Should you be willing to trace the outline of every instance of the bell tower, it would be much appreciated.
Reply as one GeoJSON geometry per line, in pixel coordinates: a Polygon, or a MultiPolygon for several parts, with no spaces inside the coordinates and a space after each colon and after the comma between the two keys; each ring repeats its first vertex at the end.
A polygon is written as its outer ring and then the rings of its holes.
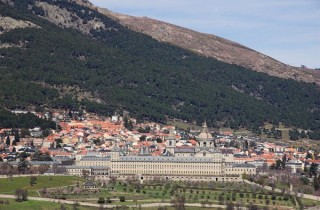
{"type": "Polygon", "coordinates": [[[166,149],[170,154],[174,156],[174,150],[176,146],[176,137],[174,132],[171,128],[168,136],[166,139],[166,149]]]}

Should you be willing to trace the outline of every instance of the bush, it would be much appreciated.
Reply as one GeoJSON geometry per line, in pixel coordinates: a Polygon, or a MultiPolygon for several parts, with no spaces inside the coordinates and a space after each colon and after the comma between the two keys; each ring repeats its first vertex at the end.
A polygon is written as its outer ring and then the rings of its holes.
{"type": "Polygon", "coordinates": [[[109,198],[111,197],[108,197],[105,202],[108,203],[112,203],[111,199],[109,198]]]}
{"type": "Polygon", "coordinates": [[[125,202],[125,196],[119,196],[120,203],[121,202],[125,202]]]}
{"type": "Polygon", "coordinates": [[[288,201],[289,199],[288,195],[284,195],[283,198],[284,201],[288,201]]]}
{"type": "Polygon", "coordinates": [[[101,204],[105,203],[105,199],[103,197],[99,197],[98,201],[96,201],[100,204],[101,204]]]}

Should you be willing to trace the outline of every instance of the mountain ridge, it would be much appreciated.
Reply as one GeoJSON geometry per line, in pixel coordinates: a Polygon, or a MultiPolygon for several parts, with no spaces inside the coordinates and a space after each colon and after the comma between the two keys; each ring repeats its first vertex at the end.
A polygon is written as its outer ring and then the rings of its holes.
{"type": "Polygon", "coordinates": [[[16,0],[14,8],[0,2],[0,14],[20,21],[29,21],[40,28],[16,28],[0,35],[0,43],[8,43],[11,47],[0,50],[0,107],[11,109],[20,108],[29,110],[31,106],[36,109],[57,108],[73,110],[83,109],[105,115],[118,111],[126,110],[139,119],[163,122],[171,118],[202,122],[206,119],[210,126],[223,126],[235,128],[243,127],[255,129],[267,121],[277,125],[280,121],[287,125],[313,130],[320,129],[320,100],[318,87],[314,84],[274,77],[237,65],[231,65],[213,58],[202,56],[168,43],[160,42],[148,35],[131,30],[109,17],[74,1],[60,0],[16,0]]]}
{"type": "Polygon", "coordinates": [[[107,9],[96,7],[94,8],[101,13],[111,17],[133,30],[146,34],[162,42],[167,42],[192,51],[200,55],[214,58],[227,63],[239,65],[259,72],[263,72],[273,76],[288,79],[292,79],[311,83],[313,82],[320,85],[320,72],[316,70],[290,66],[267,55],[261,53],[236,42],[211,34],[203,33],[172,24],[146,17],[138,17],[117,13],[107,9]]]}

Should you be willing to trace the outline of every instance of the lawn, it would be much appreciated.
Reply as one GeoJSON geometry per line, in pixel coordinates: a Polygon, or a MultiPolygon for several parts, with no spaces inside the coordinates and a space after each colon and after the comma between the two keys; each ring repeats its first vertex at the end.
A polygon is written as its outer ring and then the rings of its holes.
{"type": "Polygon", "coordinates": [[[210,185],[203,183],[196,186],[186,186],[182,183],[174,182],[167,186],[165,184],[161,185],[157,184],[143,184],[141,189],[138,191],[132,184],[121,184],[118,181],[117,184],[113,186],[114,190],[103,189],[95,195],[88,195],[84,196],[80,194],[73,196],[67,196],[67,199],[70,199],[78,201],[83,201],[93,203],[97,203],[98,197],[108,198],[112,200],[112,205],[133,205],[137,202],[137,205],[145,203],[170,203],[171,199],[174,195],[183,195],[186,199],[186,203],[199,203],[207,201],[213,204],[225,204],[229,202],[237,203],[238,202],[245,204],[251,203],[260,206],[269,205],[275,208],[280,208],[293,207],[291,200],[283,200],[283,195],[275,194],[274,201],[271,197],[271,193],[264,190],[257,189],[247,184],[239,183],[216,183],[210,185]],[[126,200],[125,202],[119,202],[119,196],[124,196],[126,200]]]}
{"type": "Polygon", "coordinates": [[[53,188],[66,186],[75,184],[79,181],[80,183],[83,182],[83,179],[79,177],[71,176],[38,176],[36,182],[37,183],[32,186],[30,184],[30,177],[16,177],[11,180],[7,178],[1,179],[0,180],[0,193],[5,194],[14,194],[16,189],[21,188],[25,189],[29,191],[29,196],[40,196],[36,192],[37,190],[45,188],[53,188]]]}
{"type": "MultiPolygon", "coordinates": [[[[28,210],[54,210],[61,209],[61,204],[57,203],[40,201],[31,201],[17,202],[13,199],[8,199],[0,198],[0,201],[9,201],[9,204],[1,204],[0,202],[0,210],[15,210],[19,209],[28,210]]],[[[77,209],[80,210],[84,210],[95,209],[91,207],[86,207],[78,206],[77,209]]],[[[75,208],[71,205],[63,205],[65,206],[67,210],[71,210],[75,208]]]]}

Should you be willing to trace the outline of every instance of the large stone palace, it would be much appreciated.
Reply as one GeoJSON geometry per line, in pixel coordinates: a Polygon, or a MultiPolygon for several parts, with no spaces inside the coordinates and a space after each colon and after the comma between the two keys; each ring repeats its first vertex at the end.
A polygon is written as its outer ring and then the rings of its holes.
{"type": "MultiPolygon", "coordinates": [[[[256,174],[256,167],[251,164],[242,164],[234,163],[233,158],[233,154],[225,152],[215,146],[215,140],[209,132],[205,122],[202,131],[197,137],[197,145],[194,147],[177,147],[175,135],[171,130],[166,140],[166,148],[164,152],[161,156],[153,156],[147,155],[143,152],[139,155],[124,156],[122,152],[116,145],[110,153],[110,156],[106,157],[88,155],[83,157],[77,162],[75,166],[71,166],[67,167],[67,172],[71,175],[83,175],[83,170],[87,170],[89,174],[97,179],[107,179],[112,176],[120,179],[124,179],[128,177],[135,177],[143,180],[152,179],[156,177],[171,180],[187,180],[210,181],[241,181],[243,174],[256,174]]],[[[140,148],[144,151],[148,148],[140,148]]]]}

